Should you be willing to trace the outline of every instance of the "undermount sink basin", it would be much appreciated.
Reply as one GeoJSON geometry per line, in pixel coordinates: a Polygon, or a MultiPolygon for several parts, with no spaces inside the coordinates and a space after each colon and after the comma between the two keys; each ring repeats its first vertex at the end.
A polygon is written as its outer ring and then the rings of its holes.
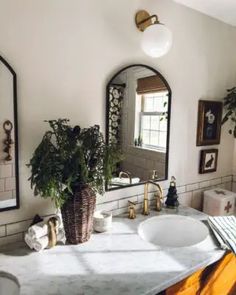
{"type": "Polygon", "coordinates": [[[20,293],[20,286],[18,280],[12,275],[8,273],[2,272],[0,270],[0,295],[19,295],[20,293]]]}
{"type": "Polygon", "coordinates": [[[150,218],[140,223],[138,230],[140,237],[144,240],[159,246],[164,247],[185,247],[195,245],[201,242],[206,239],[209,233],[207,227],[201,222],[197,220],[190,217],[175,215],[164,215],[150,218]]]}

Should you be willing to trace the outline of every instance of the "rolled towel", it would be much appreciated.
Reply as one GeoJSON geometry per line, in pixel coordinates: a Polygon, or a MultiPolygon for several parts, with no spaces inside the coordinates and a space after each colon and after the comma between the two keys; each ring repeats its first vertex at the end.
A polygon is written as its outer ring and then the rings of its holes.
{"type": "Polygon", "coordinates": [[[39,223],[34,225],[29,228],[28,231],[29,236],[33,239],[38,239],[42,237],[47,235],[48,233],[48,228],[47,224],[43,223],[45,222],[41,222],[39,223]]]}
{"type": "Polygon", "coordinates": [[[48,236],[43,236],[45,237],[42,237],[38,239],[33,242],[33,248],[38,252],[42,251],[44,249],[48,246],[49,240],[48,236]]]}
{"type": "MultiPolygon", "coordinates": [[[[43,237],[48,234],[48,227],[47,223],[43,222],[41,222],[32,226],[28,229],[28,233],[32,239],[38,239],[42,237],[43,237]]],[[[58,228],[62,226],[62,219],[57,215],[56,215],[49,218],[48,219],[52,218],[52,217],[56,218],[58,224],[57,227],[58,228]]],[[[57,232],[58,234],[58,231],[57,232]]]]}
{"type": "MultiPolygon", "coordinates": [[[[43,250],[48,247],[49,241],[49,239],[47,235],[45,236],[33,241],[33,248],[38,252],[42,251],[43,250]]],[[[57,242],[61,241],[61,242],[65,243],[65,233],[63,229],[59,229],[57,237],[57,242]]]]}
{"type": "Polygon", "coordinates": [[[28,233],[25,233],[24,239],[26,244],[28,245],[30,249],[33,249],[34,248],[33,245],[34,240],[32,239],[28,233]]]}

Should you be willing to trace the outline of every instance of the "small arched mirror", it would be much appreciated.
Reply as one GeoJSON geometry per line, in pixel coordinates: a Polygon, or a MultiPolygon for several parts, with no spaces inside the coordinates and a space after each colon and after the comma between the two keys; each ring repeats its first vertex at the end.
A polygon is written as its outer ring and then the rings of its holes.
{"type": "Polygon", "coordinates": [[[4,58],[0,56],[0,110],[1,108],[0,117],[0,211],[9,210],[19,208],[19,187],[18,164],[18,147],[17,124],[17,82],[16,73],[10,65],[4,58]]]}
{"type": "Polygon", "coordinates": [[[106,137],[107,143],[113,144],[121,149],[123,156],[122,162],[118,163],[114,172],[112,180],[106,187],[107,190],[119,189],[129,186],[141,184],[151,179],[157,181],[168,179],[169,128],[170,124],[171,96],[171,90],[167,82],[164,78],[157,70],[145,65],[130,65],[114,75],[107,85],[106,110],[106,137]]]}

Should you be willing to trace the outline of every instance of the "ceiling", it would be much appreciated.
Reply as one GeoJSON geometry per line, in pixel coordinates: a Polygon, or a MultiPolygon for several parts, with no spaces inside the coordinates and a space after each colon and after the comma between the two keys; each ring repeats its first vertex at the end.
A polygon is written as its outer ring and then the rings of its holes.
{"type": "Polygon", "coordinates": [[[224,22],[231,25],[236,26],[236,0],[174,0],[177,2],[184,5],[208,15],[224,22]]]}

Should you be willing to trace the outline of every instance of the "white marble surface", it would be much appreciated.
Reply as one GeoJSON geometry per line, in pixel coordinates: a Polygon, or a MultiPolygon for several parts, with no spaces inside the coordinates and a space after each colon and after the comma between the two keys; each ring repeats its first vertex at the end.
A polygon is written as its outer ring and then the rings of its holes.
{"type": "MultiPolygon", "coordinates": [[[[220,259],[225,252],[218,249],[217,245],[211,237],[196,246],[181,248],[160,248],[144,241],[137,235],[137,225],[146,218],[140,214],[136,220],[130,220],[124,217],[113,217],[113,228],[109,233],[94,234],[88,243],[75,246],[71,245],[59,246],[41,253],[31,252],[21,243],[1,248],[0,261],[0,271],[9,272],[17,277],[21,286],[21,295],[58,295],[62,294],[71,295],[115,295],[126,294],[133,295],[143,294],[154,295],[186,277],[197,270],[220,259]]],[[[193,209],[182,207],[178,214],[191,216],[200,220],[207,219],[205,215],[193,209]]],[[[158,212],[152,212],[150,216],[154,216],[158,212]]]]}

